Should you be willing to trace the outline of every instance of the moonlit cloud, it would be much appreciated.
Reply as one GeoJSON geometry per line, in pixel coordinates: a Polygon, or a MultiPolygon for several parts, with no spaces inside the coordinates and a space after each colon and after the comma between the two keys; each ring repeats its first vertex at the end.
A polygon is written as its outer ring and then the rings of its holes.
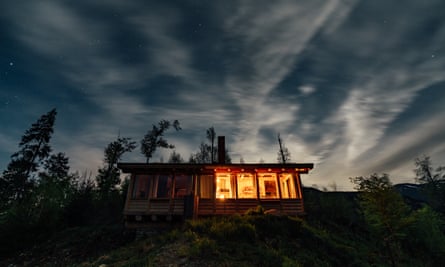
{"type": "MultiPolygon", "coordinates": [[[[250,151],[244,148],[255,148],[257,142],[262,142],[258,134],[261,127],[267,126],[274,128],[276,132],[287,128],[294,122],[292,118],[298,108],[298,104],[281,105],[276,103],[270,107],[267,101],[269,95],[289,72],[292,66],[297,59],[297,55],[302,51],[312,36],[317,32],[337,6],[338,2],[320,3],[313,2],[300,5],[296,5],[291,2],[284,1],[279,3],[264,3],[260,5],[245,5],[240,7],[238,12],[228,19],[226,26],[227,30],[241,45],[243,61],[250,62],[248,75],[240,75],[234,72],[228,79],[229,90],[240,108],[244,123],[240,123],[240,136],[234,147],[242,147],[244,151],[243,157],[247,160],[257,160],[253,158],[258,150],[250,151]],[[275,118],[271,118],[272,113],[275,118]],[[272,119],[273,123],[269,123],[272,119]]],[[[276,154],[267,149],[265,160],[274,161],[276,154]]]]}
{"type": "Polygon", "coordinates": [[[305,86],[301,86],[298,88],[300,92],[304,95],[309,95],[315,92],[316,90],[316,88],[310,85],[303,85],[305,86]]]}

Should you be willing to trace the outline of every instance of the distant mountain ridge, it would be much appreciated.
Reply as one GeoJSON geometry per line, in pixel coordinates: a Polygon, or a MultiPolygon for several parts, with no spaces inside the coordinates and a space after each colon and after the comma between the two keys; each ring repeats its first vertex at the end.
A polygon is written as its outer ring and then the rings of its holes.
{"type": "MultiPolygon", "coordinates": [[[[425,185],[420,184],[408,183],[402,183],[400,184],[396,184],[393,186],[395,190],[401,194],[403,198],[407,200],[411,203],[415,203],[420,204],[427,202],[427,197],[425,194],[424,189],[425,185]]],[[[335,194],[342,195],[348,198],[348,199],[356,197],[358,192],[356,191],[323,191],[316,188],[310,187],[304,187],[303,190],[304,193],[320,193],[335,194]]]]}

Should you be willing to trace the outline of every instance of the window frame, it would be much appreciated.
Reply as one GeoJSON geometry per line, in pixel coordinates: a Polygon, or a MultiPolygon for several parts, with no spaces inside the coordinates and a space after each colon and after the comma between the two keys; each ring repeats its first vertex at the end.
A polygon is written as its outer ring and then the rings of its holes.
{"type": "Polygon", "coordinates": [[[258,188],[258,198],[261,199],[281,199],[277,173],[273,172],[259,172],[258,174],[257,172],[258,188]],[[272,196],[268,197],[267,194],[268,192],[272,192],[276,193],[272,196]],[[276,189],[271,191],[271,188],[275,188],[276,189]],[[268,179],[267,176],[272,176],[268,179]],[[269,185],[266,185],[266,181],[267,183],[269,185]],[[269,186],[269,191],[267,189],[269,186]]]}
{"type": "Polygon", "coordinates": [[[152,185],[153,175],[145,174],[135,174],[133,178],[132,188],[131,193],[131,199],[134,200],[147,200],[151,197],[151,193],[152,185]],[[144,187],[144,184],[145,186],[146,191],[145,196],[141,196],[140,194],[137,194],[136,190],[139,190],[139,192],[143,192],[140,187],[141,183],[144,187]],[[144,178],[148,179],[147,180],[146,182],[147,183],[143,184],[139,180],[144,178]]]}
{"type": "MultiPolygon", "coordinates": [[[[245,172],[241,172],[236,174],[237,199],[258,199],[257,188],[257,180],[254,173],[245,172]],[[245,179],[246,178],[250,178],[252,182],[251,189],[249,193],[246,193],[246,195],[252,195],[249,197],[241,197],[240,194],[241,193],[245,191],[241,186],[242,186],[240,183],[241,179],[245,179]],[[242,177],[244,176],[250,176],[248,177],[242,177]]],[[[245,189],[247,186],[244,187],[244,188],[245,189]]]]}
{"type": "Polygon", "coordinates": [[[287,172],[283,173],[279,173],[278,177],[281,195],[281,199],[298,199],[298,195],[296,183],[294,174],[287,172]],[[283,186],[283,179],[287,179],[286,180],[285,186],[283,186]],[[285,192],[286,194],[288,196],[285,196],[285,192]],[[284,189],[288,188],[287,189],[287,190],[284,189]]]}
{"type": "Polygon", "coordinates": [[[229,172],[221,172],[215,174],[215,193],[214,195],[215,199],[236,199],[236,182],[233,175],[229,172]],[[228,179],[228,183],[224,182],[224,186],[221,186],[221,179],[227,181],[228,179]],[[225,195],[227,194],[228,196],[225,195]]]}

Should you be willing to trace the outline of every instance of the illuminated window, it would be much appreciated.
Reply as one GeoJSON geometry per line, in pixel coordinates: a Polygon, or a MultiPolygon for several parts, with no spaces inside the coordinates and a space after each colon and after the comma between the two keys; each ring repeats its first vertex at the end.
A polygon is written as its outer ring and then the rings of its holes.
{"type": "Polygon", "coordinates": [[[148,175],[136,175],[134,179],[133,189],[132,194],[132,198],[135,199],[147,199],[149,195],[149,190],[150,182],[152,177],[148,175]]]}
{"type": "Polygon", "coordinates": [[[175,193],[174,193],[176,198],[180,198],[191,194],[192,184],[192,176],[190,175],[175,175],[175,193]]]}
{"type": "Polygon", "coordinates": [[[256,198],[256,188],[255,184],[254,177],[252,174],[246,173],[241,173],[237,175],[237,182],[238,198],[256,198]]]}
{"type": "Polygon", "coordinates": [[[259,173],[258,176],[258,184],[259,188],[260,198],[279,198],[277,180],[276,174],[274,173],[259,173]]]}
{"type": "Polygon", "coordinates": [[[220,199],[229,198],[234,198],[234,188],[235,183],[231,180],[231,175],[227,173],[217,173],[216,176],[217,183],[216,184],[216,198],[222,198],[220,199]]]}
{"type": "Polygon", "coordinates": [[[280,174],[279,177],[281,193],[282,198],[297,198],[296,190],[294,180],[292,174],[282,173],[284,174],[280,174]]]}
{"type": "Polygon", "coordinates": [[[207,199],[213,198],[213,190],[214,176],[212,175],[201,175],[200,178],[200,198],[207,199]]]}
{"type": "Polygon", "coordinates": [[[162,174],[158,176],[157,183],[155,189],[156,189],[156,193],[154,195],[158,198],[169,198],[171,197],[172,177],[169,175],[164,175],[162,174]]]}

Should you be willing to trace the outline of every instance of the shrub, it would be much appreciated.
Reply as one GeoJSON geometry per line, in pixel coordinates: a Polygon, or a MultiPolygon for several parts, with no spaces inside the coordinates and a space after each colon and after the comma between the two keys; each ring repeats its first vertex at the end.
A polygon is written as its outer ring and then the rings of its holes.
{"type": "Polygon", "coordinates": [[[247,215],[264,215],[265,210],[264,209],[261,205],[259,205],[255,208],[251,208],[249,209],[244,213],[247,215]]]}
{"type": "Polygon", "coordinates": [[[207,237],[196,237],[196,238],[191,244],[189,248],[189,255],[192,257],[201,257],[204,255],[209,255],[216,254],[217,252],[217,246],[215,241],[210,239],[207,237]]]}
{"type": "Polygon", "coordinates": [[[413,223],[409,230],[409,234],[410,238],[408,239],[407,248],[411,253],[416,254],[424,261],[430,262],[433,265],[440,264],[445,258],[445,244],[444,223],[439,213],[437,213],[429,206],[425,205],[424,207],[412,213],[412,219],[413,223]]]}
{"type": "Polygon", "coordinates": [[[214,220],[209,230],[210,235],[217,239],[222,240],[245,241],[253,241],[256,237],[256,231],[255,226],[250,223],[246,220],[239,216],[233,216],[225,218],[221,218],[218,220],[214,220]]]}

